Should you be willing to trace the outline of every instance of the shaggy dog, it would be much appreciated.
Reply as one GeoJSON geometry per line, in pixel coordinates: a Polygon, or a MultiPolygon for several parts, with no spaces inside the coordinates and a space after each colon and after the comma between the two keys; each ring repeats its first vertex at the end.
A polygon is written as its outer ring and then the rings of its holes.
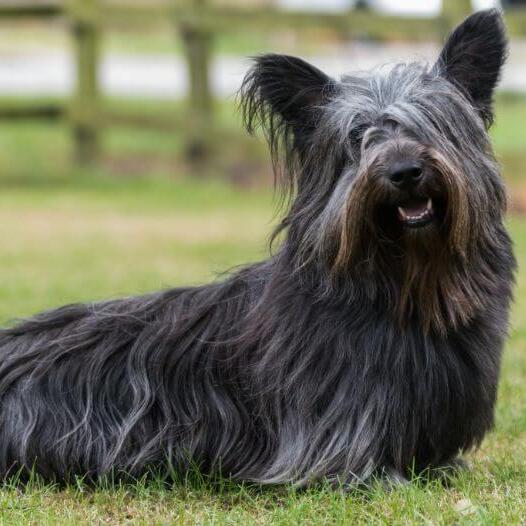
{"type": "Polygon", "coordinates": [[[335,80],[298,58],[270,54],[257,58],[240,91],[248,131],[261,127],[267,135],[282,190],[289,196],[288,209],[278,228],[279,247],[269,259],[243,268],[221,282],[94,304],[68,306],[42,314],[0,332],[0,473],[32,470],[46,478],[65,482],[77,474],[94,480],[111,473],[135,475],[167,467],[181,473],[197,464],[203,473],[220,473],[238,480],[305,485],[324,479],[339,483],[362,482],[379,473],[401,480],[411,473],[451,464],[461,452],[478,445],[492,425],[502,347],[506,336],[515,265],[511,244],[503,223],[505,192],[487,132],[493,120],[492,97],[506,54],[506,37],[500,13],[493,9],[472,15],[450,35],[435,65],[411,63],[335,80]]]}

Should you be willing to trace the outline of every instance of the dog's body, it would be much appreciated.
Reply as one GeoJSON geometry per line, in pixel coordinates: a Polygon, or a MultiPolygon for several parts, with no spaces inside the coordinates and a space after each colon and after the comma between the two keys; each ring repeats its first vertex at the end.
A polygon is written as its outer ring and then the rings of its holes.
{"type": "Polygon", "coordinates": [[[136,474],[168,465],[181,472],[194,462],[205,472],[220,472],[238,479],[269,483],[293,482],[304,484],[324,478],[343,482],[362,481],[376,473],[405,478],[411,469],[418,471],[451,463],[459,453],[479,444],[492,423],[502,346],[506,335],[514,266],[511,243],[503,225],[505,195],[486,131],[492,119],[491,98],[504,59],[506,43],[500,16],[493,10],[473,15],[451,35],[437,64],[431,70],[419,65],[397,66],[388,72],[334,81],[297,58],[269,55],[260,57],[241,90],[249,130],[259,123],[265,128],[274,154],[284,151],[287,159],[282,173],[295,198],[279,229],[285,238],[275,256],[235,273],[224,282],[100,304],[71,306],[44,314],[0,333],[0,472],[5,475],[23,467],[62,481],[76,474],[94,477],[110,473],[136,474]]]}

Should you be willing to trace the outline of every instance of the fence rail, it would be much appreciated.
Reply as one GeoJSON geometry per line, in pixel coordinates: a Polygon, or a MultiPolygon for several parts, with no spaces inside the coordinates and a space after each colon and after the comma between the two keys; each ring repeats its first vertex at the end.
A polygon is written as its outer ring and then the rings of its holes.
{"type": "Polygon", "coordinates": [[[36,18],[48,18],[62,15],[65,11],[65,4],[56,1],[48,2],[27,2],[23,0],[7,2],[0,3],[0,17],[3,18],[36,18]]]}
{"type": "MultiPolygon", "coordinates": [[[[77,66],[77,83],[73,100],[65,104],[33,103],[16,104],[12,107],[0,107],[0,119],[45,119],[68,118],[72,124],[77,162],[87,164],[96,161],[99,151],[98,137],[102,126],[114,123],[144,126],[145,119],[104,111],[100,102],[98,74],[99,69],[101,33],[112,28],[124,27],[139,30],[171,20],[183,40],[190,82],[189,107],[185,130],[188,137],[187,151],[190,158],[196,160],[206,157],[211,122],[212,98],[209,75],[213,46],[213,37],[215,33],[236,30],[264,31],[279,29],[305,30],[313,27],[330,29],[351,36],[362,35],[384,38],[401,38],[417,40],[441,37],[471,10],[468,0],[444,0],[441,16],[431,19],[396,17],[358,10],[340,14],[326,13],[291,12],[269,8],[242,8],[210,5],[206,0],[176,1],[160,5],[114,4],[97,0],[52,0],[40,1],[18,0],[0,1],[0,19],[29,19],[50,20],[61,18],[67,20],[75,43],[75,59],[77,66]]],[[[508,18],[508,27],[511,35],[526,35],[526,10],[514,10],[508,18]]],[[[176,125],[169,117],[161,119],[146,119],[148,125],[166,129],[176,125]]]]}

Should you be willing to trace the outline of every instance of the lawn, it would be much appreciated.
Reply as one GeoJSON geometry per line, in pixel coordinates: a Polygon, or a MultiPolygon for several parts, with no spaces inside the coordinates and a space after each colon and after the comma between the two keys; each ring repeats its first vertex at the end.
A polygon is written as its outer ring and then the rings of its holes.
{"type": "MultiPolygon", "coordinates": [[[[66,127],[21,124],[0,127],[0,276],[0,319],[4,322],[71,301],[100,299],[140,293],[174,285],[205,282],[233,265],[261,258],[266,252],[266,240],[274,218],[271,190],[242,190],[215,179],[191,179],[187,175],[169,176],[160,169],[148,169],[148,175],[124,178],[108,169],[72,173],[68,160],[69,138],[66,127]]],[[[33,483],[26,488],[8,486],[0,489],[0,524],[124,524],[335,524],[519,524],[526,519],[526,272],[519,272],[510,339],[505,354],[495,428],[477,452],[468,455],[473,469],[458,475],[447,489],[439,484],[418,482],[387,492],[382,487],[348,494],[321,489],[300,492],[287,488],[263,490],[226,483],[213,488],[205,481],[195,481],[166,488],[155,482],[116,487],[87,488],[81,484],[64,489],[33,483]]],[[[500,102],[502,111],[495,132],[495,141],[514,189],[522,185],[517,168],[524,165],[524,131],[519,137],[525,111],[523,101],[512,99],[500,102]],[[516,160],[512,174],[507,158],[516,160]]],[[[154,140],[147,132],[134,134],[122,131],[109,133],[104,139],[107,155],[122,159],[132,152],[169,154],[171,148],[177,148],[177,138],[167,137],[154,140]]],[[[516,215],[509,220],[521,268],[526,267],[526,220],[516,215]]]]}
{"type": "MultiPolygon", "coordinates": [[[[217,273],[240,262],[257,260],[263,253],[272,215],[271,192],[242,192],[224,184],[186,180],[144,179],[124,183],[100,176],[87,179],[80,175],[76,182],[38,187],[5,187],[0,194],[0,236],[3,242],[0,263],[0,318],[6,320],[66,302],[120,296],[186,283],[199,283],[215,277],[217,273]]],[[[80,486],[62,490],[36,484],[27,489],[11,488],[0,490],[0,520],[6,523],[29,522],[34,524],[116,522],[132,521],[146,524],[181,523],[291,524],[352,523],[361,521],[394,522],[466,523],[513,524],[526,516],[526,326],[526,275],[519,274],[517,299],[514,311],[512,334],[505,356],[495,430],[485,441],[481,450],[469,457],[474,466],[471,472],[460,475],[448,490],[436,484],[416,484],[387,493],[379,487],[369,493],[345,495],[322,490],[299,493],[288,489],[260,492],[250,488],[227,485],[219,490],[197,483],[167,488],[141,483],[131,487],[90,489],[80,486]]],[[[521,265],[526,263],[526,223],[516,218],[510,224],[521,265]]]]}

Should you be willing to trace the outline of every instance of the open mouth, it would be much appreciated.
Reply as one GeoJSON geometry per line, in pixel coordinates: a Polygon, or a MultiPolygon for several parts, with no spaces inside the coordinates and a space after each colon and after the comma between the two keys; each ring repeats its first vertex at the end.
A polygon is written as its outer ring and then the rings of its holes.
{"type": "Polygon", "coordinates": [[[398,216],[403,225],[410,228],[419,228],[427,225],[433,221],[434,217],[434,213],[433,202],[431,198],[426,199],[428,200],[415,200],[398,207],[398,216]]]}

